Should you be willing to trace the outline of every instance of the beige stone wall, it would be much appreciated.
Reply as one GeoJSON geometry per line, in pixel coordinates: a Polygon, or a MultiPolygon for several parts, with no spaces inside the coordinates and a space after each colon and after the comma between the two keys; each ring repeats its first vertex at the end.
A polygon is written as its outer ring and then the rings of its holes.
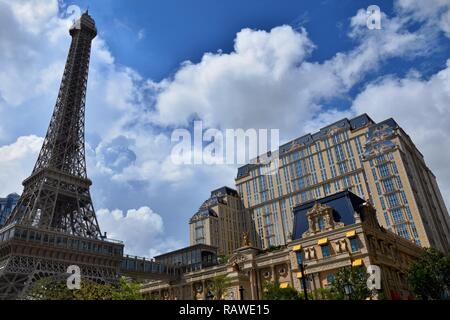
{"type": "Polygon", "coordinates": [[[340,268],[361,266],[366,268],[373,264],[379,266],[382,272],[382,285],[385,297],[392,298],[395,293],[404,300],[411,296],[406,283],[406,273],[409,267],[421,254],[421,249],[410,242],[401,238],[393,233],[375,226],[370,221],[346,226],[342,226],[291,242],[279,250],[263,253],[259,249],[251,247],[240,248],[232,255],[228,263],[185,274],[179,281],[170,283],[158,282],[147,284],[143,291],[147,294],[169,299],[206,299],[208,282],[218,275],[227,275],[231,282],[227,299],[239,299],[239,287],[244,286],[244,299],[262,299],[264,282],[275,281],[282,285],[286,285],[302,291],[299,275],[300,270],[296,256],[300,247],[302,254],[315,252],[304,259],[305,271],[303,275],[308,278],[308,289],[312,291],[319,288],[326,288],[331,285],[328,281],[330,275],[336,274],[340,268]],[[326,238],[332,254],[328,257],[322,257],[320,241],[326,238]],[[358,241],[358,250],[352,250],[350,239],[355,237],[358,241]]]}

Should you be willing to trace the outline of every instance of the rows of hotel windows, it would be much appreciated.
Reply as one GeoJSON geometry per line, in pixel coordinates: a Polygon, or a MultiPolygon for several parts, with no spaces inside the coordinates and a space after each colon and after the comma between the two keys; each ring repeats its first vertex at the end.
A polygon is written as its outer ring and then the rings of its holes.
{"type": "Polygon", "coordinates": [[[115,246],[107,244],[101,244],[97,241],[82,240],[65,236],[42,232],[43,231],[38,231],[15,227],[5,231],[0,234],[0,242],[7,241],[11,239],[14,239],[32,242],[43,245],[54,246],[87,252],[98,253],[109,255],[119,256],[123,255],[123,246],[115,246]]]}
{"type": "Polygon", "coordinates": [[[403,184],[401,180],[397,166],[394,160],[394,155],[392,152],[387,154],[381,155],[369,161],[371,170],[376,187],[376,193],[379,199],[383,213],[386,225],[401,236],[407,239],[413,239],[420,246],[419,237],[406,194],[403,188],[403,184]]]}
{"type": "MultiPolygon", "coordinates": [[[[212,228],[211,232],[219,236],[215,237],[211,237],[212,245],[222,248],[226,253],[231,251],[240,246],[241,236],[240,231],[248,231],[245,218],[245,211],[241,211],[225,208],[221,208],[227,212],[221,212],[218,218],[210,219],[209,222],[209,227],[212,228]],[[219,219],[222,221],[219,229],[219,219]],[[238,225],[238,221],[242,223],[241,227],[238,225]],[[237,214],[242,214],[242,217],[238,217],[237,214]]],[[[194,234],[195,244],[206,244],[205,232],[205,224],[207,220],[201,219],[194,222],[194,234]]]]}
{"type": "Polygon", "coordinates": [[[345,189],[349,189],[361,197],[365,198],[363,186],[364,180],[363,173],[355,171],[362,167],[363,147],[363,135],[361,135],[349,140],[348,132],[344,131],[315,144],[293,152],[281,158],[282,166],[274,175],[265,175],[266,168],[260,167],[250,172],[252,179],[237,186],[243,201],[247,203],[247,207],[253,207],[275,199],[274,189],[278,190],[278,196],[290,195],[286,198],[254,209],[253,217],[256,222],[257,233],[268,241],[268,246],[280,245],[286,242],[292,227],[292,208],[296,205],[334,193],[345,189]],[[354,149],[357,150],[358,164],[355,159],[354,149]],[[331,177],[327,177],[327,168],[331,173],[331,177]],[[318,169],[313,157],[317,157],[318,169]],[[279,217],[281,213],[281,227],[279,223],[279,217]],[[321,145],[325,145],[325,149],[323,151],[321,145]],[[324,159],[327,158],[328,168],[324,159]],[[281,175],[285,181],[283,185],[281,175]],[[284,239],[279,238],[284,235],[284,239]]]}
{"type": "Polygon", "coordinates": [[[343,132],[321,142],[319,141],[312,145],[296,151],[282,158],[282,167],[273,175],[265,175],[266,168],[262,167],[249,171],[252,179],[238,186],[238,191],[249,208],[276,198],[274,190],[278,190],[278,197],[298,192],[302,198],[301,202],[328,195],[346,188],[354,188],[354,192],[364,198],[364,190],[362,186],[363,178],[360,173],[353,173],[361,167],[363,151],[361,141],[363,136],[358,136],[352,139],[348,139],[348,132],[343,132]],[[359,163],[355,160],[352,144],[357,148],[359,163]],[[331,179],[333,181],[322,185],[319,184],[331,179]],[[326,167],[324,159],[325,154],[328,163],[326,167]],[[321,150],[321,144],[325,145],[325,150],[321,150]],[[331,175],[330,178],[327,174],[327,167],[331,175]],[[314,158],[316,158],[319,168],[315,164],[314,158]]]}

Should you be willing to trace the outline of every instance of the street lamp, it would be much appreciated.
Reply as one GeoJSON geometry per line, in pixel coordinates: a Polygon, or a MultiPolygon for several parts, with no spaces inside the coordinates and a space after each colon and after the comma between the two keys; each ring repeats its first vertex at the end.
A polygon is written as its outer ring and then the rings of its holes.
{"type": "Polygon", "coordinates": [[[304,299],[307,300],[308,300],[307,286],[306,277],[304,269],[305,265],[302,263],[299,264],[301,274],[302,276],[301,280],[304,293],[304,299]]]}
{"type": "Polygon", "coordinates": [[[351,300],[351,296],[353,289],[352,284],[350,283],[346,283],[344,286],[344,291],[348,298],[348,300],[351,300]]]}
{"type": "Polygon", "coordinates": [[[240,286],[239,288],[240,300],[244,300],[244,290],[243,286],[240,286]]]}

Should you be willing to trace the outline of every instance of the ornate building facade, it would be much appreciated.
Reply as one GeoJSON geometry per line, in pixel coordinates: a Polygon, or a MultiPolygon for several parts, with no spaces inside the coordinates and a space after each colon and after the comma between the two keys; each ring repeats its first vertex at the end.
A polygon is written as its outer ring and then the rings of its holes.
{"type": "MultiPolygon", "coordinates": [[[[200,300],[213,298],[208,286],[214,278],[222,275],[227,277],[231,283],[224,298],[231,300],[238,299],[258,300],[262,298],[264,283],[274,281],[282,287],[292,287],[299,291],[302,290],[302,278],[305,277],[308,292],[330,286],[337,271],[341,268],[354,268],[375,265],[380,268],[381,292],[387,299],[406,299],[411,298],[405,279],[405,274],[411,263],[420,256],[422,250],[419,246],[378,225],[376,209],[369,203],[348,191],[344,191],[294,208],[294,232],[291,240],[277,250],[264,250],[254,247],[248,239],[243,242],[240,248],[236,249],[227,261],[213,263],[206,267],[195,269],[187,269],[174,281],[155,281],[147,283],[142,291],[151,297],[159,299],[195,299],[200,300]],[[300,265],[304,265],[301,273],[300,265]]],[[[208,261],[214,261],[213,257],[208,261]]]]}
{"type": "Polygon", "coordinates": [[[368,115],[364,114],[352,119],[344,119],[321,129],[317,133],[305,135],[282,146],[278,149],[277,170],[272,174],[267,174],[268,168],[265,164],[252,163],[239,168],[236,180],[236,186],[245,208],[251,213],[254,231],[254,242],[257,247],[266,248],[285,244],[289,241],[294,222],[294,207],[307,202],[345,190],[350,190],[364,199],[369,199],[375,206],[379,221],[383,227],[421,246],[427,247],[432,246],[444,252],[450,252],[450,219],[435,177],[426,164],[423,157],[405,131],[392,118],[376,124],[368,115]]]}

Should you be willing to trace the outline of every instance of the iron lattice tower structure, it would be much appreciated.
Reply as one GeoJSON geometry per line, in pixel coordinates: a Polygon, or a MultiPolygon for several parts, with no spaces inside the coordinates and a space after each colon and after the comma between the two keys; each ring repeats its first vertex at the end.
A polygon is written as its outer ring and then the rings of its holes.
{"type": "Polygon", "coordinates": [[[92,40],[97,36],[97,30],[94,21],[86,11],[69,30],[72,40],[57,100],[44,142],[31,176],[23,182],[24,191],[15,208],[0,233],[0,298],[18,298],[26,287],[38,278],[53,275],[64,274],[68,266],[74,264],[80,265],[84,275],[98,281],[107,281],[116,277],[124,245],[109,242],[102,236],[92,202],[89,189],[92,183],[87,177],[86,168],[84,138],[85,104],[90,56],[92,40]]]}
{"type": "Polygon", "coordinates": [[[89,192],[91,181],[87,179],[85,159],[84,132],[85,108],[85,101],[91,46],[91,42],[97,34],[94,21],[85,13],[74,25],[70,30],[72,41],[57,100],[45,139],[36,164],[30,177],[23,182],[24,192],[8,221],[24,225],[33,225],[43,228],[50,228],[86,237],[97,238],[101,236],[89,192]]]}

